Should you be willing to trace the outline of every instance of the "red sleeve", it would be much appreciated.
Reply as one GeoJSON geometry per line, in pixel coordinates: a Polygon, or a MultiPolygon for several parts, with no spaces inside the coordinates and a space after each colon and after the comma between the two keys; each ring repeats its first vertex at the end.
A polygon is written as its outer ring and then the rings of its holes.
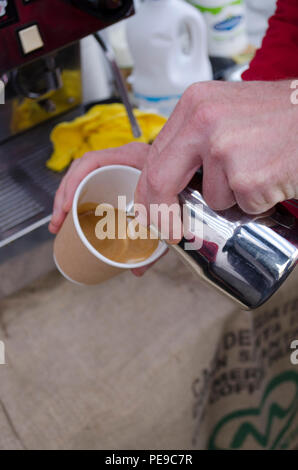
{"type": "Polygon", "coordinates": [[[263,41],[262,46],[257,52],[255,57],[252,61],[249,68],[242,76],[243,80],[277,80],[298,77],[298,0],[278,0],[276,12],[274,16],[269,21],[269,27],[266,35],[263,41]]]}
{"type": "MultiPolygon", "coordinates": [[[[251,81],[252,80],[278,80],[294,78],[298,78],[298,0],[278,0],[276,12],[274,16],[269,20],[269,26],[261,47],[257,52],[255,57],[252,61],[248,70],[242,76],[243,80],[251,81]]],[[[290,212],[298,218],[298,201],[293,200],[282,203],[287,207],[290,212]]]]}

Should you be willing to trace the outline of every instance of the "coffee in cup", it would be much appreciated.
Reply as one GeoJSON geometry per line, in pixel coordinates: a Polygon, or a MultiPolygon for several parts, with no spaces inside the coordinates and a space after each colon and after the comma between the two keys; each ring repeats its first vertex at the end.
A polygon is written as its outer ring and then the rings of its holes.
{"type": "Polygon", "coordinates": [[[132,239],[129,235],[129,224],[133,221],[133,216],[127,216],[125,212],[118,209],[107,208],[106,213],[103,206],[102,215],[96,215],[96,210],[99,205],[95,203],[85,203],[78,208],[78,215],[81,228],[85,236],[91,245],[101,254],[105,257],[115,262],[124,264],[137,263],[144,261],[150,257],[154,253],[158,246],[158,239],[153,238],[149,228],[142,228],[145,233],[142,233],[142,238],[132,239]],[[99,222],[106,218],[108,212],[113,220],[113,233],[102,240],[96,235],[96,228],[99,222]],[[125,225],[120,228],[121,223],[125,225]],[[123,234],[121,239],[119,234],[123,234]]]}

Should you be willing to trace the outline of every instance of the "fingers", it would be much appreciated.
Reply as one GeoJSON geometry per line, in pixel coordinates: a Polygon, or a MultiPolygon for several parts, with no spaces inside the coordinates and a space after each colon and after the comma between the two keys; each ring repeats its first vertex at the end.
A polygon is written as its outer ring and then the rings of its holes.
{"type": "Polygon", "coordinates": [[[179,214],[180,208],[177,196],[187,185],[196,171],[201,166],[201,160],[196,150],[190,149],[188,153],[183,151],[185,134],[177,135],[177,140],[167,146],[160,152],[158,146],[154,144],[150,150],[146,164],[139,181],[135,196],[136,203],[144,206],[147,213],[147,218],[142,217],[139,221],[142,225],[147,225],[149,222],[157,227],[163,238],[171,242],[177,242],[181,239],[182,233],[181,218],[179,214]]]}
{"type": "Polygon", "coordinates": [[[101,151],[88,153],[80,159],[73,162],[68,172],[63,179],[57,192],[55,198],[52,218],[49,227],[50,232],[54,234],[58,233],[67,215],[71,208],[74,196],[77,189],[82,180],[91,172],[102,166],[108,165],[121,164],[135,167],[142,170],[150,147],[142,143],[132,143],[122,147],[101,151]]]}
{"type": "Polygon", "coordinates": [[[206,202],[212,209],[217,211],[224,210],[228,209],[236,204],[236,200],[235,196],[233,192],[229,186],[228,180],[226,176],[222,166],[217,162],[213,159],[205,159],[204,163],[203,184],[203,195],[206,202]]]}
{"type": "Polygon", "coordinates": [[[296,158],[287,160],[293,168],[285,170],[286,162],[279,156],[288,148],[288,154],[295,154],[295,146],[288,144],[290,137],[289,127],[292,129],[293,118],[285,107],[284,91],[287,85],[281,84],[224,84],[206,83],[192,86],[184,94],[174,112],[153,145],[150,151],[135,194],[135,201],[146,208],[146,217],[138,220],[143,224],[153,223],[163,235],[160,225],[160,219],[151,217],[151,205],[164,203],[169,206],[177,203],[179,194],[187,185],[196,170],[202,165],[204,170],[203,183],[203,191],[207,204],[215,210],[225,210],[237,203],[243,211],[249,214],[260,214],[267,211],[277,203],[288,199],[297,193],[295,178],[296,158]],[[283,113],[283,123],[280,118],[281,108],[283,113]],[[273,99],[272,91],[276,91],[273,99]]]}
{"type": "Polygon", "coordinates": [[[49,231],[53,234],[57,234],[66,217],[67,214],[65,213],[63,209],[64,201],[64,192],[67,174],[62,180],[62,181],[55,196],[54,203],[53,212],[51,220],[49,226],[49,231]]]}
{"type": "Polygon", "coordinates": [[[268,183],[267,178],[258,178],[256,174],[249,177],[248,173],[243,171],[244,176],[238,176],[233,178],[229,181],[221,165],[215,160],[205,159],[204,164],[203,189],[203,195],[206,202],[211,208],[217,211],[225,210],[237,204],[245,213],[255,215],[264,213],[270,209],[278,203],[287,199],[285,192],[280,189],[275,185],[271,184],[272,180],[268,183]]]}
{"type": "Polygon", "coordinates": [[[77,189],[82,180],[90,173],[100,167],[100,160],[98,152],[93,152],[85,155],[80,161],[74,162],[70,170],[65,183],[64,194],[63,208],[64,212],[68,213],[71,208],[74,196],[77,189]]]}
{"type": "Polygon", "coordinates": [[[152,267],[162,258],[169,252],[168,248],[161,256],[159,259],[152,263],[146,266],[144,266],[139,268],[135,268],[130,271],[137,277],[141,277],[152,267]]]}
{"type": "Polygon", "coordinates": [[[83,157],[78,165],[74,165],[71,169],[66,182],[65,187],[64,204],[63,208],[66,213],[70,210],[76,189],[84,178],[91,172],[100,167],[111,164],[111,165],[120,164],[128,165],[136,167],[140,169],[142,168],[144,161],[144,157],[148,154],[149,146],[142,144],[129,144],[129,145],[116,149],[111,149],[101,152],[90,152],[83,157]]]}
{"type": "Polygon", "coordinates": [[[137,277],[142,277],[146,272],[146,271],[150,269],[150,268],[154,263],[152,265],[148,265],[143,267],[137,268],[135,268],[131,270],[132,274],[133,274],[137,277]]]}
{"type": "Polygon", "coordinates": [[[200,163],[197,158],[197,148],[194,156],[192,148],[192,156],[185,155],[187,140],[193,141],[192,131],[194,126],[187,126],[192,119],[194,101],[194,94],[198,94],[198,89],[197,85],[193,85],[187,89],[174,111],[151,147],[149,154],[136,191],[135,201],[145,205],[150,202],[161,201],[165,202],[165,199],[169,199],[169,202],[176,202],[176,197],[179,191],[183,189],[184,182],[189,178],[188,174],[195,172],[194,167],[198,167],[200,163]]]}
{"type": "MultiPolygon", "coordinates": [[[[145,206],[147,213],[147,217],[139,218],[140,223],[144,225],[150,222],[157,227],[164,238],[171,242],[177,242],[175,228],[171,223],[168,228],[169,238],[166,237],[160,223],[160,218],[151,216],[151,206],[158,204],[164,204],[170,207],[178,204],[178,195],[187,185],[197,170],[202,164],[202,156],[205,151],[207,138],[210,133],[213,116],[212,104],[201,106],[210,85],[206,84],[193,84],[184,94],[173,113],[154,143],[150,151],[135,194],[135,202],[145,206]]],[[[180,223],[180,235],[181,233],[181,218],[180,223]]]]}
{"type": "Polygon", "coordinates": [[[72,174],[80,167],[81,159],[73,162],[70,167],[67,173],[62,180],[61,184],[56,193],[54,201],[53,212],[51,221],[49,225],[49,231],[54,234],[57,234],[65,219],[70,209],[66,210],[65,207],[66,188],[67,188],[68,181],[72,174]]]}
{"type": "Polygon", "coordinates": [[[245,213],[255,215],[263,214],[280,202],[284,201],[288,198],[284,191],[276,185],[272,185],[272,187],[268,187],[266,183],[262,189],[258,188],[257,189],[253,183],[251,185],[247,184],[243,185],[242,187],[238,186],[238,190],[235,191],[235,197],[238,205],[245,213]]]}

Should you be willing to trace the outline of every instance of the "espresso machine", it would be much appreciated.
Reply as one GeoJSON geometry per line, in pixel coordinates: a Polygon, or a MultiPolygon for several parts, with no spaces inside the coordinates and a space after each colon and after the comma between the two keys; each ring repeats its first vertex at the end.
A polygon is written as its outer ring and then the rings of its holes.
{"type": "Polygon", "coordinates": [[[37,278],[52,267],[52,241],[47,229],[51,214],[54,195],[63,175],[56,174],[47,169],[45,164],[52,152],[49,136],[54,126],[60,122],[71,120],[85,112],[82,96],[82,76],[80,62],[80,39],[94,33],[99,44],[110,61],[120,93],[126,106],[136,135],[138,131],[117,70],[109,49],[103,42],[98,34],[100,30],[134,14],[133,0],[0,0],[0,182],[0,298],[10,293],[37,278]]]}

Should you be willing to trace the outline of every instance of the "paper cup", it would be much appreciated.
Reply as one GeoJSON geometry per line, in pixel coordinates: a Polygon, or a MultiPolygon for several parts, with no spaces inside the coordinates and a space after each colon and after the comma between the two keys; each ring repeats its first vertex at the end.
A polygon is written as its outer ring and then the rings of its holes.
{"type": "Polygon", "coordinates": [[[139,263],[131,264],[118,263],[107,258],[100,253],[89,243],[82,230],[79,222],[78,209],[83,203],[96,203],[100,204],[105,203],[117,208],[119,195],[126,196],[127,206],[129,206],[133,203],[134,195],[141,172],[135,168],[119,165],[113,165],[100,168],[89,174],[80,184],[75,194],[72,209],[66,219],[55,240],[54,247],[54,260],[58,269],[65,278],[75,283],[83,285],[93,285],[98,284],[128,269],[145,266],[155,261],[166,251],[167,247],[165,243],[160,241],[157,248],[149,258],[139,263]]]}

